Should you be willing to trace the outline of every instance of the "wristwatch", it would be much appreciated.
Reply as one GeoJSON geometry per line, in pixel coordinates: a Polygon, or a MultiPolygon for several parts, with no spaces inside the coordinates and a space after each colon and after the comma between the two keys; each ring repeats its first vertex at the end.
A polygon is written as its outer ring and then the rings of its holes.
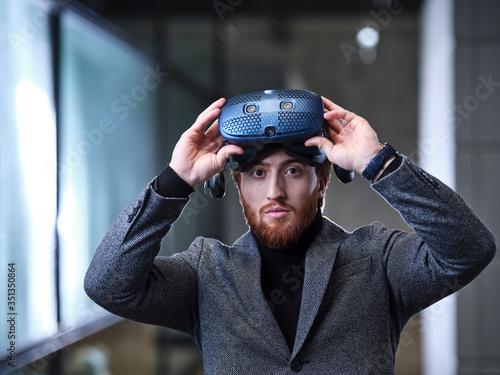
{"type": "Polygon", "coordinates": [[[385,162],[398,153],[389,143],[384,143],[382,150],[378,154],[374,156],[366,166],[361,175],[364,178],[371,182],[376,174],[381,169],[385,162]]]}

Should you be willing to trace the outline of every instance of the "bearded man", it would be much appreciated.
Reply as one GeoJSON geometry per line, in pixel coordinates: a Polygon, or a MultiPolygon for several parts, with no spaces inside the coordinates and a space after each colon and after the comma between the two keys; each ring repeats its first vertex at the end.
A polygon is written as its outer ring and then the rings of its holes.
{"type": "Polygon", "coordinates": [[[496,250],[495,238],[485,225],[454,191],[388,146],[381,146],[374,131],[365,119],[323,98],[325,127],[330,139],[320,136],[309,138],[304,145],[323,151],[328,160],[313,166],[289,154],[284,145],[271,143],[250,164],[232,173],[250,231],[230,246],[213,239],[197,237],[187,250],[168,257],[157,257],[161,241],[181,213],[194,188],[220,171],[228,158],[243,154],[244,150],[236,144],[224,144],[216,121],[226,100],[220,99],[207,108],[181,137],[174,150],[170,164],[118,217],[98,248],[85,278],[85,290],[92,299],[113,313],[136,321],[168,327],[187,333],[197,344],[203,356],[204,369],[207,374],[289,374],[297,372],[308,374],[393,374],[395,354],[402,329],[410,317],[436,301],[457,290],[449,285],[464,286],[478,275],[494,257],[496,250]],[[331,163],[369,179],[372,188],[403,216],[414,232],[394,231],[376,222],[349,233],[322,215],[323,201],[328,183],[331,163]]]}

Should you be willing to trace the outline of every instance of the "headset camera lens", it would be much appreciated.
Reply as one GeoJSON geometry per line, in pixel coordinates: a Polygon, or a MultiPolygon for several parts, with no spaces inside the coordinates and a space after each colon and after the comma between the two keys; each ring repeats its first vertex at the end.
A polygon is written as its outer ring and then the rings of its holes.
{"type": "Polygon", "coordinates": [[[269,126],[265,128],[265,135],[268,137],[274,137],[276,134],[276,130],[274,126],[269,126]]]}
{"type": "Polygon", "coordinates": [[[250,105],[246,106],[246,112],[249,113],[255,113],[257,110],[257,106],[255,105],[250,105]]]}
{"type": "Polygon", "coordinates": [[[285,110],[291,110],[293,107],[293,103],[291,102],[283,102],[282,107],[285,110]]]}

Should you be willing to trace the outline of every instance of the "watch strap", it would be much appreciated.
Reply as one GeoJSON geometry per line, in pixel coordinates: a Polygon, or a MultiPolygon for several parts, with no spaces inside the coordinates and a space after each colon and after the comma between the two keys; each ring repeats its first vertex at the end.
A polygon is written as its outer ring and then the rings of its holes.
{"type": "Polygon", "coordinates": [[[389,143],[385,143],[382,148],[377,155],[374,156],[366,166],[361,175],[364,178],[371,182],[376,174],[381,169],[385,162],[398,153],[389,143]]]}

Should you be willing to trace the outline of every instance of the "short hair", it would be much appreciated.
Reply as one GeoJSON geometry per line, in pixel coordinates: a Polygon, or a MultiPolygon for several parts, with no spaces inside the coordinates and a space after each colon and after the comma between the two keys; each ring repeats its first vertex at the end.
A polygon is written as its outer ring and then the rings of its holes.
{"type": "MultiPolygon", "coordinates": [[[[315,167],[315,171],[318,178],[318,180],[320,180],[324,178],[326,180],[325,193],[326,195],[326,190],[328,185],[331,174],[332,163],[327,159],[324,163],[316,165],[315,167]]],[[[324,199],[325,195],[323,195],[323,197],[318,198],[318,208],[323,211],[324,205],[324,199]]]]}

